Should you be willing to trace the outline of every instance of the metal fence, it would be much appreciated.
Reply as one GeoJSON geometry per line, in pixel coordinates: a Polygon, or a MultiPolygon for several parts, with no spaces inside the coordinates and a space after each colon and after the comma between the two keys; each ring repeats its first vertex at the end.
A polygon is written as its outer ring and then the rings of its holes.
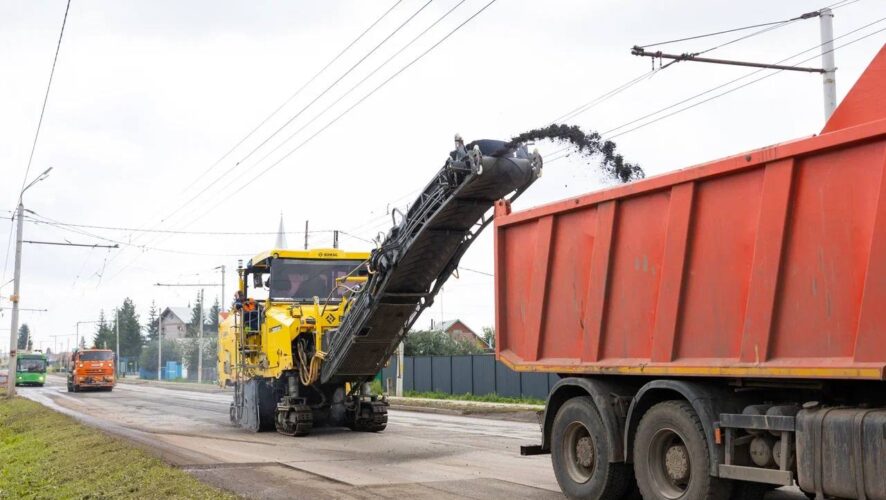
{"type": "MultiPolygon", "coordinates": [[[[531,397],[544,399],[559,378],[557,374],[515,372],[502,363],[495,360],[494,354],[484,355],[441,356],[417,356],[404,358],[404,391],[429,392],[441,392],[451,394],[466,394],[483,395],[494,394],[507,397],[531,397]]],[[[392,387],[396,380],[397,368],[397,358],[393,357],[382,371],[382,384],[384,388],[392,387]]]]}

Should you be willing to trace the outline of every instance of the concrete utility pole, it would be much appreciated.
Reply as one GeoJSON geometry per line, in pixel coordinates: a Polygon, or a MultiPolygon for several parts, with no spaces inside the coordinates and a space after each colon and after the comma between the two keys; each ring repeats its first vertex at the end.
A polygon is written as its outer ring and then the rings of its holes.
{"type": "Polygon", "coordinates": [[[197,379],[198,384],[202,382],[203,335],[204,315],[204,289],[201,288],[200,293],[200,306],[198,328],[198,356],[197,379]]]}
{"type": "Polygon", "coordinates": [[[120,329],[119,312],[119,308],[115,308],[115,314],[116,336],[116,344],[115,377],[119,375],[120,371],[120,329]]]}
{"type": "Polygon", "coordinates": [[[162,337],[163,333],[162,324],[163,309],[162,308],[160,314],[158,318],[158,363],[157,380],[161,382],[162,350],[162,337]]]}
{"type": "Polygon", "coordinates": [[[304,249],[307,250],[309,245],[309,222],[307,219],[305,222],[305,230],[304,249]]]}
{"type": "Polygon", "coordinates": [[[10,334],[10,344],[7,383],[7,397],[11,398],[15,396],[15,387],[17,364],[17,340],[19,316],[19,301],[22,245],[23,233],[23,216],[24,210],[23,205],[20,201],[16,214],[17,220],[15,260],[14,269],[14,286],[13,294],[10,299],[12,303],[11,323],[10,334]]]}
{"type": "Polygon", "coordinates": [[[833,40],[833,21],[834,15],[830,8],[824,8],[820,12],[821,53],[822,69],[824,69],[822,76],[825,120],[827,121],[831,116],[836,108],[837,99],[836,95],[835,62],[833,40]]]}
{"type": "Polygon", "coordinates": [[[213,268],[221,271],[221,295],[220,308],[220,312],[226,311],[225,304],[226,299],[225,292],[225,272],[226,268],[224,264],[213,268]]]}
{"type": "Polygon", "coordinates": [[[822,9],[804,14],[795,19],[807,19],[818,16],[820,20],[821,50],[822,68],[800,67],[796,65],[782,65],[701,57],[692,53],[670,54],[659,51],[647,51],[644,46],[634,46],[631,50],[632,55],[677,61],[686,61],[771,69],[790,71],[822,73],[825,119],[828,120],[836,108],[836,92],[835,71],[836,71],[833,42],[833,11],[829,8],[822,9]]]}
{"type": "Polygon", "coordinates": [[[51,166],[20,191],[17,213],[16,248],[15,254],[13,294],[10,298],[12,305],[10,336],[9,368],[7,380],[7,398],[15,397],[15,386],[17,363],[17,333],[18,333],[21,268],[23,233],[23,219],[24,215],[23,196],[26,191],[35,184],[47,177],[52,168],[51,166]]]}
{"type": "Polygon", "coordinates": [[[405,342],[405,338],[401,342],[398,348],[398,359],[396,379],[396,391],[395,393],[397,397],[401,397],[404,395],[403,390],[404,380],[404,376],[405,342]]]}

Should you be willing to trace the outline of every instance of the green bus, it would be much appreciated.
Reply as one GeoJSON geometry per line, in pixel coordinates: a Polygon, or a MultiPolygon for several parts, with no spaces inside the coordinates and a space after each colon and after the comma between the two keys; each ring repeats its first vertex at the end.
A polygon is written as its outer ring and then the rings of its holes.
{"type": "Polygon", "coordinates": [[[17,356],[16,381],[15,386],[26,385],[32,385],[43,386],[45,382],[47,363],[46,356],[42,353],[22,353],[17,356]]]}

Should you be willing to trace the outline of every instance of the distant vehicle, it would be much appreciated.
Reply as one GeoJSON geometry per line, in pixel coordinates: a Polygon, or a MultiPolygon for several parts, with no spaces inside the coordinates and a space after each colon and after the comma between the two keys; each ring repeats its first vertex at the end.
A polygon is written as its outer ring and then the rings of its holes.
{"type": "Polygon", "coordinates": [[[0,387],[5,387],[5,386],[8,382],[8,371],[7,369],[4,369],[0,370],[0,387]]]}
{"type": "Polygon", "coordinates": [[[47,363],[46,357],[43,353],[37,352],[32,353],[22,353],[17,356],[15,386],[31,385],[43,386],[45,382],[47,363]]]}
{"type": "Polygon", "coordinates": [[[75,351],[72,356],[67,376],[67,392],[78,392],[84,389],[94,388],[102,390],[111,391],[115,384],[115,356],[113,351],[106,349],[88,349],[75,351]]]}

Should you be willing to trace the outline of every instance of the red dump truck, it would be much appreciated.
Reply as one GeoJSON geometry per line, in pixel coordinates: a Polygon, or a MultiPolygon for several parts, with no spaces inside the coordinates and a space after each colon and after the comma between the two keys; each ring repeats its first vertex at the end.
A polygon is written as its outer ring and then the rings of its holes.
{"type": "Polygon", "coordinates": [[[550,453],[558,482],[569,498],[622,499],[635,483],[644,499],[688,499],[761,498],[767,489],[794,484],[817,498],[886,499],[886,50],[884,46],[819,135],[760,149],[626,185],[514,213],[506,201],[496,204],[495,235],[497,357],[514,370],[557,373],[562,377],[549,394],[542,420],[542,444],[523,447],[523,454],[550,453]]]}

